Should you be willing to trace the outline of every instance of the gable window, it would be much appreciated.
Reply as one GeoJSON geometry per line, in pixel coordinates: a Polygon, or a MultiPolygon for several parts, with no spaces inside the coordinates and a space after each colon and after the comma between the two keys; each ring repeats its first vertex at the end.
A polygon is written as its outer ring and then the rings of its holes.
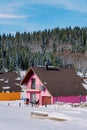
{"type": "Polygon", "coordinates": [[[32,78],[31,83],[31,89],[35,89],[35,78],[32,78]]]}

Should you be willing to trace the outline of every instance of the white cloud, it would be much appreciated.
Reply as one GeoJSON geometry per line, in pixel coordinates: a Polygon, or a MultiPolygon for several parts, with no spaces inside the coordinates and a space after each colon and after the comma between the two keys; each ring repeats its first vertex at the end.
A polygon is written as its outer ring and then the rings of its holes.
{"type": "Polygon", "coordinates": [[[14,18],[19,19],[20,18],[24,18],[27,16],[23,15],[23,12],[22,14],[20,9],[22,5],[22,2],[18,3],[19,2],[15,3],[17,2],[14,3],[13,1],[8,1],[8,3],[4,2],[0,5],[0,18],[12,18],[10,19],[14,18]],[[9,2],[10,2],[10,3],[9,4],[9,2]]]}
{"type": "Polygon", "coordinates": [[[63,3],[62,3],[65,7],[67,9],[80,12],[84,13],[87,12],[87,1],[83,0],[63,0],[63,3]]]}
{"type": "Polygon", "coordinates": [[[0,18],[12,18],[10,19],[14,18],[18,19],[22,18],[26,18],[26,16],[13,15],[7,14],[0,14],[0,18]]]}
{"type": "MultiPolygon", "coordinates": [[[[87,13],[87,0],[30,0],[32,1],[28,0],[24,1],[18,0],[17,1],[7,0],[9,2],[4,2],[4,0],[3,0],[0,5],[0,27],[2,30],[2,32],[11,31],[11,32],[13,31],[15,32],[17,30],[21,31],[30,30],[28,31],[36,30],[40,30],[46,28],[53,28],[55,26],[59,25],[61,26],[71,24],[73,20],[70,18],[73,18],[74,16],[74,22],[76,25],[75,20],[76,18],[77,20],[78,14],[79,14],[79,17],[85,14],[80,14],[83,13],[87,13]],[[53,21],[52,26],[49,20],[47,18],[48,22],[45,20],[47,22],[42,21],[43,18],[47,19],[44,17],[47,16],[48,16],[48,18],[53,16],[53,21]],[[63,16],[61,15],[57,15],[59,14],[57,13],[62,14],[62,12],[60,12],[60,9],[64,12],[65,11],[65,12],[64,16],[66,16],[65,19],[66,23],[64,23],[64,18],[60,18],[63,16]],[[59,12],[51,13],[52,9],[54,10],[52,11],[56,11],[58,10],[59,12]],[[68,13],[66,12],[70,12],[70,17],[68,17],[68,13]],[[71,14],[77,14],[77,16],[73,15],[71,14]],[[76,13],[77,12],[82,12],[80,13],[76,13]],[[44,7],[46,7],[46,11],[45,9],[44,7]],[[74,12],[74,13],[71,12],[75,11],[74,12]],[[40,16],[39,18],[37,17],[40,16]],[[69,23],[66,22],[68,21],[69,23]],[[64,9],[66,10],[62,10],[64,9]],[[40,20],[37,20],[38,19],[40,20]],[[66,20],[67,19],[69,20],[66,20]],[[70,20],[71,19],[71,22],[70,20]]],[[[85,21],[84,21],[83,24],[87,22],[85,21]]],[[[84,19],[84,16],[83,17],[84,19]]],[[[81,18],[82,20],[82,17],[81,18]]]]}
{"type": "Polygon", "coordinates": [[[70,10],[72,10],[84,13],[87,12],[87,0],[34,0],[30,1],[29,2],[27,1],[29,5],[32,4],[40,4],[38,5],[42,4],[51,6],[60,7],[70,10]]]}
{"type": "Polygon", "coordinates": [[[16,11],[23,5],[22,2],[18,3],[20,2],[9,1],[6,3],[7,2],[3,2],[3,4],[0,4],[0,12],[1,12],[14,13],[12,12],[16,11]]]}
{"type": "Polygon", "coordinates": [[[3,12],[6,13],[6,12],[9,13],[15,13],[20,12],[20,11],[24,6],[26,9],[26,6],[29,6],[29,8],[34,5],[44,5],[53,6],[54,7],[55,5],[55,8],[60,7],[60,8],[64,8],[68,10],[72,10],[80,12],[85,12],[83,13],[87,12],[87,0],[33,0],[29,1],[31,0],[26,0],[26,2],[24,1],[18,0],[17,2],[11,1],[9,2],[11,3],[3,3],[3,6],[1,3],[0,8],[0,12],[3,13],[3,12]]]}

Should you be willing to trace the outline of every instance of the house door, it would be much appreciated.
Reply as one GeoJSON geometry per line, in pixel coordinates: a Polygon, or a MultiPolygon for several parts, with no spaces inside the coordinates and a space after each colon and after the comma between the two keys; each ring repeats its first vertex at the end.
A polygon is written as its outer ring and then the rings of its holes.
{"type": "Polygon", "coordinates": [[[42,99],[42,105],[51,104],[51,97],[43,96],[42,99]]]}
{"type": "Polygon", "coordinates": [[[36,94],[35,93],[31,93],[30,96],[30,101],[33,103],[37,102],[36,101],[36,94]]]}

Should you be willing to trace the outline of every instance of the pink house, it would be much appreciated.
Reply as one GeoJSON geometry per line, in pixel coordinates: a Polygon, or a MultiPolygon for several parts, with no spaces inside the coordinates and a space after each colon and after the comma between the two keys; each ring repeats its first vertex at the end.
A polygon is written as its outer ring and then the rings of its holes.
{"type": "Polygon", "coordinates": [[[39,101],[39,105],[52,104],[58,101],[59,102],[76,103],[85,102],[86,100],[87,91],[82,85],[83,80],[77,75],[74,69],[66,68],[59,69],[55,68],[36,67],[35,67],[30,67],[24,78],[21,82],[21,85],[25,85],[26,87],[26,96],[29,100],[29,101],[33,103],[39,101]]]}

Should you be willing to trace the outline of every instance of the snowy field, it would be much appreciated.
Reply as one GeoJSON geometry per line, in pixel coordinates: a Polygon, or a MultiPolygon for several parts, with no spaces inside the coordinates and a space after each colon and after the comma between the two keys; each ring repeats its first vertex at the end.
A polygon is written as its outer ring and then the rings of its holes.
{"type": "Polygon", "coordinates": [[[61,105],[55,104],[57,105],[52,105],[45,107],[46,106],[41,107],[35,106],[33,107],[29,105],[30,106],[26,106],[23,101],[4,101],[6,102],[0,101],[0,130],[87,130],[87,107],[73,107],[70,105],[64,104],[66,105],[61,105]],[[30,117],[31,113],[32,112],[37,112],[48,113],[49,117],[54,117],[63,118],[67,120],[65,121],[58,121],[47,119],[42,119],[32,118],[30,117]]]}

